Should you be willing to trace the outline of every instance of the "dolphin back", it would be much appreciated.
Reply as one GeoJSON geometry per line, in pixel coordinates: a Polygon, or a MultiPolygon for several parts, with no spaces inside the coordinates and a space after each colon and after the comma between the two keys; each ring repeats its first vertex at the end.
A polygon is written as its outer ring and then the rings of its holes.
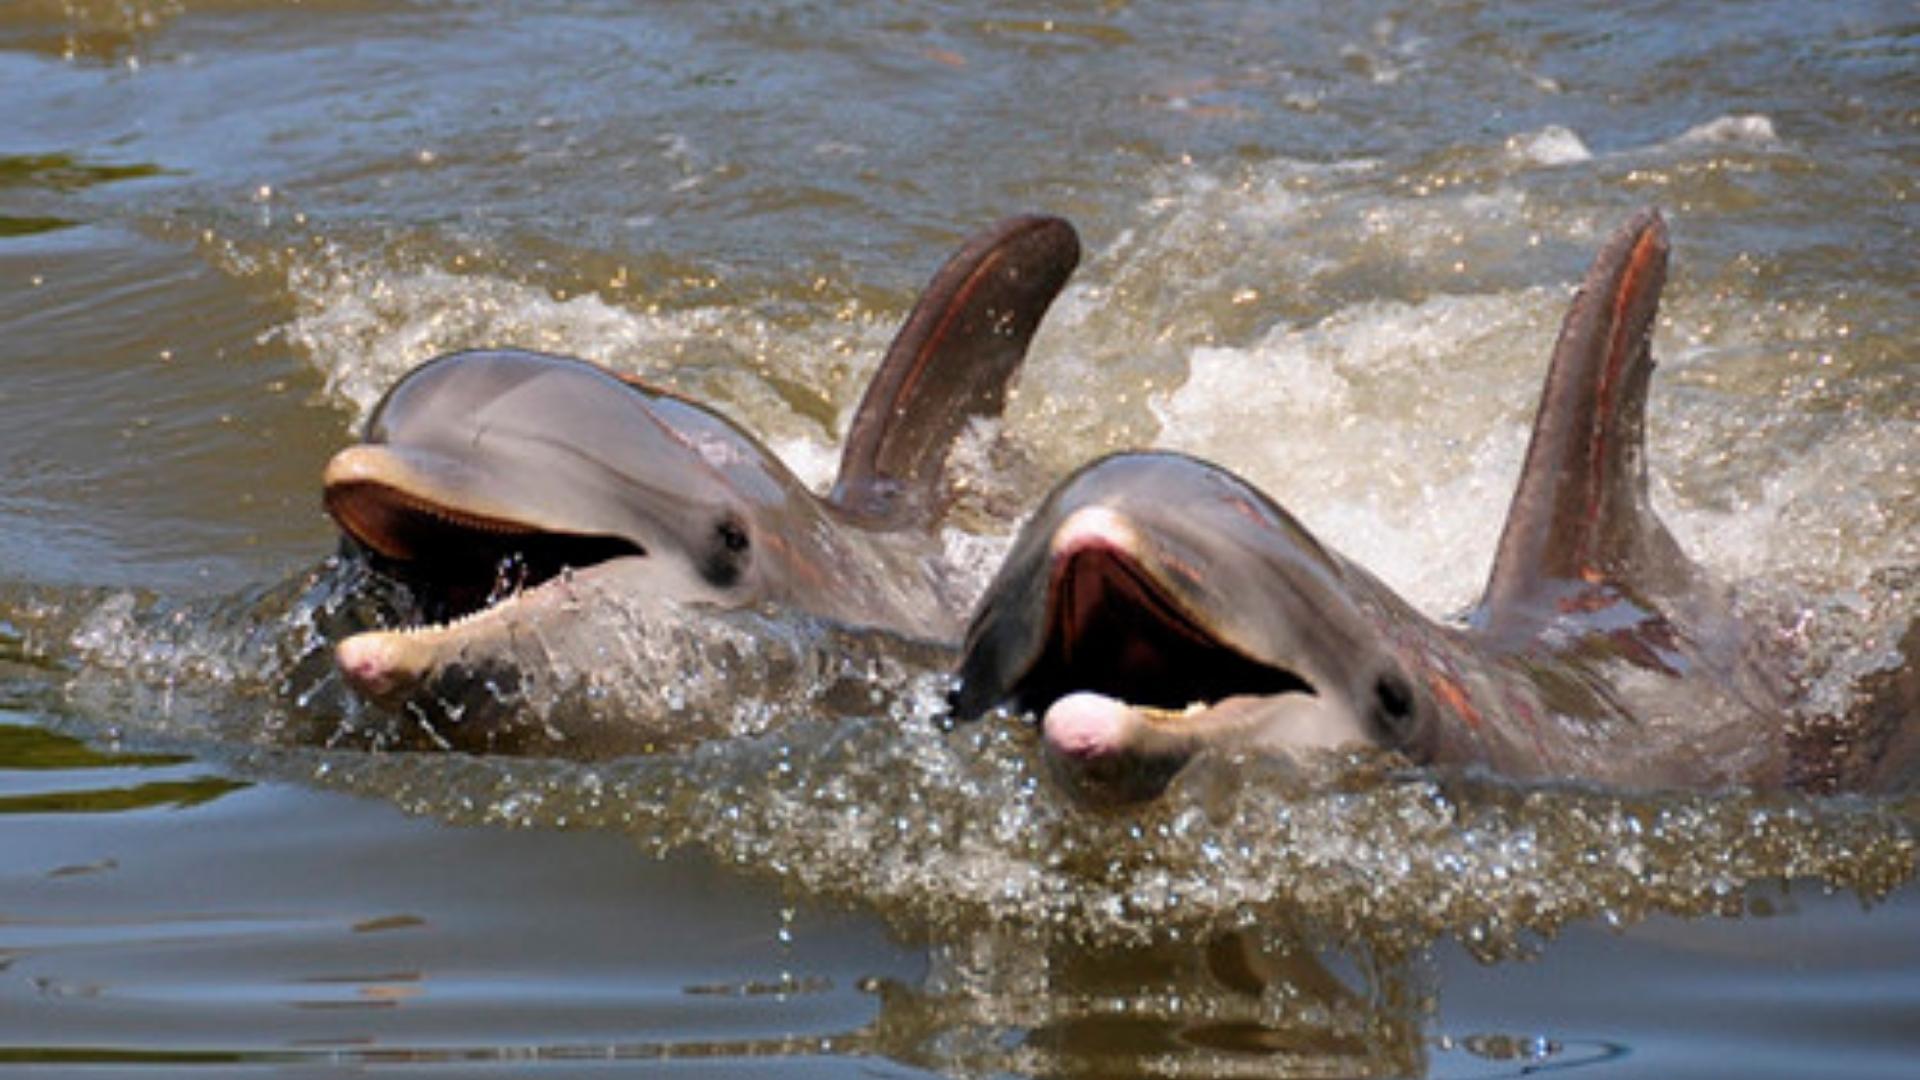
{"type": "Polygon", "coordinates": [[[1566,316],[1555,347],[1516,493],[1512,502],[1477,620],[1488,632],[1525,631],[1538,616],[1542,602],[1568,585],[1615,586],[1635,596],[1677,595],[1695,585],[1692,566],[1652,510],[1648,496],[1644,432],[1648,386],[1654,366],[1650,339],[1668,262],[1667,229],[1659,213],[1649,207],[1615,232],[1593,263],[1566,316]]]}
{"type": "Polygon", "coordinates": [[[972,420],[1000,415],[1008,385],[1020,366],[1040,320],[1078,263],[1080,245],[1072,225],[1056,217],[1023,216],[1004,220],[973,238],[934,275],[878,368],[851,422],[831,503],[856,517],[887,526],[928,526],[938,514],[943,467],[955,440],[972,420]]]}

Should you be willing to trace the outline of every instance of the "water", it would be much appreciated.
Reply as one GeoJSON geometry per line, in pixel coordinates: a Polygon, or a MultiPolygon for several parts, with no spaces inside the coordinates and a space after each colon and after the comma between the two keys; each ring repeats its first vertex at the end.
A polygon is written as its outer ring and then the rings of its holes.
{"type": "MultiPolygon", "coordinates": [[[[938,679],[888,659],[794,660],[813,697],[740,675],[741,737],[687,752],[592,762],[407,754],[312,661],[344,591],[317,496],[318,471],[396,375],[439,350],[507,342],[585,355],[715,401],[822,485],[861,382],[926,275],[962,234],[1015,209],[1067,214],[1087,240],[1084,266],[1043,329],[1005,424],[969,440],[949,546],[983,581],[1010,526],[1055,475],[1100,449],[1151,444],[1199,451],[1249,475],[1329,541],[1437,615],[1470,604],[1486,570],[1566,291],[1606,231],[1646,201],[1667,210],[1676,245],[1649,419],[1656,502],[1688,548],[1789,629],[1815,708],[1837,707],[1898,658],[1920,562],[1920,371],[1914,364],[1915,23],[1902,5],[1181,5],[689,5],[25,0],[0,12],[0,647],[0,1062],[19,1075],[398,1071],[467,1076],[675,1071],[709,1075],[1513,1075],[1550,1066],[1599,1075],[1906,1075],[1920,1032],[1913,796],[1636,795],[1388,773],[1363,760],[1323,777],[1223,761],[1185,778],[1164,809],[1137,819],[1088,818],[1059,801],[1017,724],[937,730],[938,679]]],[[[665,683],[666,709],[711,684],[665,683]]]]}

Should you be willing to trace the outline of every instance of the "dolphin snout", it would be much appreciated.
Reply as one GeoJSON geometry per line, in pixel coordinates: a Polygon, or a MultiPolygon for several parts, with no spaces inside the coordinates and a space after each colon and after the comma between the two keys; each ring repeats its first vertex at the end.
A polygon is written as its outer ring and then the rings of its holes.
{"type": "Polygon", "coordinates": [[[378,703],[389,704],[410,694],[421,682],[431,668],[433,651],[403,634],[387,632],[368,632],[354,635],[341,642],[335,649],[336,662],[344,678],[361,695],[378,703]]]}

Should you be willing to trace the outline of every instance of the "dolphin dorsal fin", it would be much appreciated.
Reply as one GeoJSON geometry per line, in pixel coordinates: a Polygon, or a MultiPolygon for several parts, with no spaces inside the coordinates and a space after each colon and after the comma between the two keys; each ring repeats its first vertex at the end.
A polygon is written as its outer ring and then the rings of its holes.
{"type": "Polygon", "coordinates": [[[1653,363],[1650,338],[1669,258],[1666,225],[1657,210],[1641,210],[1611,237],[1596,258],[1572,302],[1555,347],[1522,470],[1476,621],[1492,632],[1526,627],[1539,616],[1539,601],[1571,584],[1618,586],[1636,594],[1671,592],[1684,584],[1689,565],[1649,504],[1644,446],[1645,405],[1653,363]]]}
{"type": "Polygon", "coordinates": [[[852,420],[830,502],[856,516],[897,526],[928,525],[937,514],[943,466],[954,441],[973,418],[997,416],[1004,407],[1007,387],[1022,362],[1038,323],[1079,261],[1079,241],[1070,223],[1055,217],[1024,216],[1007,219],[974,236],[931,279],[875,373],[852,420]]]}

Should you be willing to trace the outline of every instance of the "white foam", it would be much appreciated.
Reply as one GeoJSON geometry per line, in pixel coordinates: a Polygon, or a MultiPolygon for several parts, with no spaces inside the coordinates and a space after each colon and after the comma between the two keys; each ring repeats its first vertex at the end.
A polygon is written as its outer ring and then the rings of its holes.
{"type": "MultiPolygon", "coordinates": [[[[1506,186],[1420,195],[1381,191],[1373,161],[1312,166],[1280,161],[1213,169],[1182,165],[1159,176],[1129,228],[1096,253],[1048,320],[1009,420],[1009,430],[1057,475],[1098,451],[1152,444],[1200,454],[1243,474],[1289,508],[1325,541],[1374,571],[1430,613],[1455,612],[1478,592],[1506,511],[1551,348],[1582,263],[1564,257],[1569,245],[1590,252],[1619,219],[1618,209],[1535,205],[1527,192],[1506,186]],[[1533,250],[1557,251],[1553,273],[1525,273],[1533,250]],[[1417,299],[1346,299],[1371,292],[1417,299]]],[[[1849,364],[1878,364],[1828,307],[1723,287],[1697,292],[1686,249],[1679,251],[1657,331],[1648,427],[1655,504],[1690,554],[1728,581],[1783,586],[1793,597],[1861,587],[1890,568],[1920,564],[1912,486],[1917,425],[1878,406],[1835,408],[1849,364]]],[[[1749,114],[1704,124],[1683,146],[1730,139],[1758,146],[1775,138],[1768,118],[1749,114]]],[[[1575,136],[1548,128],[1521,141],[1547,155],[1571,153],[1575,136]]]]}
{"type": "Polygon", "coordinates": [[[768,440],[768,447],[801,481],[817,494],[822,494],[831,488],[836,478],[839,461],[839,450],[816,438],[794,436],[768,440]]]}
{"type": "MultiPolygon", "coordinates": [[[[1323,539],[1377,573],[1429,612],[1456,611],[1477,593],[1512,494],[1550,348],[1569,291],[1563,286],[1481,296],[1444,296],[1416,304],[1360,304],[1315,323],[1278,326],[1246,347],[1196,347],[1185,383],[1153,399],[1163,445],[1207,456],[1240,472],[1282,502],[1323,539]]],[[[1655,335],[1663,365],[1650,395],[1648,433],[1655,505],[1689,553],[1729,581],[1774,581],[1804,594],[1855,587],[1882,568],[1920,565],[1920,533],[1912,525],[1911,487],[1920,420],[1811,409],[1788,384],[1760,393],[1704,388],[1723,349],[1744,365],[1758,340],[1802,340],[1832,333],[1817,312],[1722,297],[1699,309],[1677,304],[1675,320],[1655,335]]]]}
{"type": "Polygon", "coordinates": [[[427,358],[464,348],[513,347],[578,356],[661,383],[714,406],[766,441],[792,452],[802,478],[822,486],[832,478],[831,434],[817,421],[797,412],[767,371],[786,383],[818,391],[832,410],[857,397],[851,389],[880,358],[890,327],[851,306],[835,313],[838,320],[798,329],[763,318],[744,304],[674,309],[615,305],[593,294],[559,298],[545,288],[479,272],[455,272],[439,267],[397,268],[327,247],[316,260],[291,267],[288,277],[298,314],[274,333],[306,354],[325,379],[328,393],[354,410],[356,424],[363,420],[393,382],[427,358]]]}
{"type": "Polygon", "coordinates": [[[1592,160],[1593,154],[1576,132],[1559,125],[1550,125],[1538,131],[1514,135],[1507,139],[1506,148],[1510,156],[1529,164],[1548,167],[1575,164],[1592,160]]]}
{"type": "Polygon", "coordinates": [[[1780,140],[1772,120],[1763,114],[1740,114],[1723,116],[1693,127],[1674,139],[1673,143],[1680,146],[1736,144],[1759,146],[1778,144],[1780,140]]]}
{"type": "Polygon", "coordinates": [[[1279,500],[1314,531],[1431,611],[1453,610],[1470,602],[1480,586],[1515,477],[1558,296],[1556,290],[1532,290],[1516,295],[1435,298],[1420,304],[1361,304],[1309,326],[1279,326],[1248,347],[1195,349],[1188,380],[1153,403],[1164,428],[1160,443],[1226,463],[1279,500]]]}

